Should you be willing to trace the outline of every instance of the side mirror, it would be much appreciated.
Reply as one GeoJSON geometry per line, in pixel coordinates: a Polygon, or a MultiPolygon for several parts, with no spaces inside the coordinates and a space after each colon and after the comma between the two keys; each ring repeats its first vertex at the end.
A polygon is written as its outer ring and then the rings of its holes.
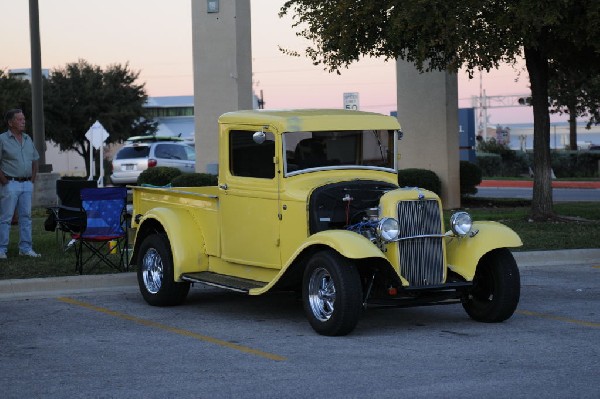
{"type": "Polygon", "coordinates": [[[266,134],[262,131],[258,131],[253,134],[253,140],[255,143],[260,145],[261,144],[266,140],[266,134]]]}

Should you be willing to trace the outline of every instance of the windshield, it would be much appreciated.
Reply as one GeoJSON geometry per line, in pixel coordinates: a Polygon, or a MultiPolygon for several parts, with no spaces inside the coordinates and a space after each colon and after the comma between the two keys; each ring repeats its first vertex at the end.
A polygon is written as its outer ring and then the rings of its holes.
{"type": "Polygon", "coordinates": [[[345,169],[350,168],[371,169],[376,168],[395,169],[394,144],[394,130],[353,130],[351,131],[288,132],[283,134],[286,153],[286,176],[316,169],[345,169]]]}

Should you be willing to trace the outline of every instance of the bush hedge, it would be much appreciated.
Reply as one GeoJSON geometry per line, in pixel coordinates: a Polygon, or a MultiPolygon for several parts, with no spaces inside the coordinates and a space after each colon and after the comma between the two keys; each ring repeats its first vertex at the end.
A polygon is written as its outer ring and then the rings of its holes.
{"type": "MultiPolygon", "coordinates": [[[[494,138],[484,141],[480,141],[477,146],[477,163],[482,170],[484,176],[489,177],[517,177],[528,174],[529,168],[533,168],[533,153],[511,150],[507,145],[497,142],[494,138]]],[[[552,151],[551,156],[552,168],[556,177],[560,178],[579,177],[600,177],[599,165],[600,159],[600,152],[592,151],[552,151]]]]}
{"type": "Polygon", "coordinates": [[[460,161],[460,189],[461,197],[477,193],[477,186],[481,183],[482,179],[482,171],[480,167],[470,162],[466,161],[460,161]]]}
{"type": "Polygon", "coordinates": [[[143,184],[147,184],[155,186],[164,186],[170,184],[173,179],[183,173],[179,169],[172,167],[159,167],[155,167],[149,168],[143,171],[138,178],[137,184],[141,185],[143,184]]]}
{"type": "Polygon", "coordinates": [[[551,153],[552,161],[552,168],[557,178],[572,177],[600,177],[599,172],[600,152],[561,151],[551,153]]]}
{"type": "Polygon", "coordinates": [[[172,179],[171,183],[173,187],[193,187],[212,186],[216,186],[218,182],[218,177],[215,175],[204,173],[184,173],[172,179]]]}
{"type": "MultiPolygon", "coordinates": [[[[599,172],[600,152],[591,151],[587,152],[581,151],[553,151],[551,154],[551,164],[556,177],[560,178],[579,177],[600,177],[599,172]]],[[[483,176],[490,177],[516,177],[527,175],[530,167],[533,169],[533,153],[529,152],[525,153],[511,150],[513,154],[503,157],[499,154],[477,152],[477,164],[482,170],[483,176]]]]}
{"type": "Polygon", "coordinates": [[[412,168],[401,170],[398,171],[398,183],[400,187],[418,187],[429,190],[441,196],[441,182],[438,176],[432,171],[424,169],[412,168]]]}

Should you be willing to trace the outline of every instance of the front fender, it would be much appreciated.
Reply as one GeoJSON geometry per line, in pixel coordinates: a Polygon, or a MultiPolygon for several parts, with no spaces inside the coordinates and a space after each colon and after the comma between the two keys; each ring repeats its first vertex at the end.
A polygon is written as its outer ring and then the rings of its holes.
{"type": "Polygon", "coordinates": [[[301,253],[304,249],[314,245],[324,245],[333,249],[345,257],[351,259],[374,258],[386,258],[382,251],[369,240],[363,236],[354,232],[343,230],[328,230],[322,231],[308,237],[308,238],[299,249],[297,253],[301,253]]]}
{"type": "Polygon", "coordinates": [[[478,230],[478,233],[473,237],[449,237],[446,243],[448,268],[462,276],[468,281],[472,281],[474,276],[477,265],[482,256],[494,249],[509,247],[517,247],[522,246],[522,242],[519,236],[510,228],[500,223],[488,221],[474,223],[473,230],[478,230]]]}
{"type": "Polygon", "coordinates": [[[203,232],[201,230],[195,219],[187,210],[179,208],[164,208],[161,207],[152,209],[145,214],[140,221],[135,240],[135,245],[136,251],[139,246],[138,239],[139,236],[146,237],[145,228],[157,222],[161,225],[169,241],[173,259],[174,275],[175,281],[178,281],[179,276],[183,273],[190,271],[199,271],[208,269],[208,259],[203,232]]]}
{"type": "Polygon", "coordinates": [[[354,232],[343,230],[329,230],[322,231],[308,237],[290,257],[275,278],[269,284],[264,287],[250,290],[250,295],[258,295],[268,291],[275,285],[299,256],[303,252],[313,246],[326,246],[340,253],[341,255],[350,259],[381,258],[387,260],[381,250],[365,237],[354,232]]]}

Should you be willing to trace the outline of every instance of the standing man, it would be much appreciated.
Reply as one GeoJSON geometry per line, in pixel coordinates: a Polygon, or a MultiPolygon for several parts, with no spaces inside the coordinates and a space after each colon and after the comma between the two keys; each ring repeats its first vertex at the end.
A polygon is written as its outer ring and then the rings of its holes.
{"type": "Polygon", "coordinates": [[[12,218],[16,209],[18,213],[20,238],[19,245],[19,254],[31,257],[40,257],[41,255],[35,252],[32,247],[32,231],[31,214],[33,187],[37,172],[39,155],[31,138],[25,132],[25,117],[21,109],[11,109],[5,115],[5,121],[8,126],[8,130],[0,135],[0,259],[6,259],[12,218]]]}

